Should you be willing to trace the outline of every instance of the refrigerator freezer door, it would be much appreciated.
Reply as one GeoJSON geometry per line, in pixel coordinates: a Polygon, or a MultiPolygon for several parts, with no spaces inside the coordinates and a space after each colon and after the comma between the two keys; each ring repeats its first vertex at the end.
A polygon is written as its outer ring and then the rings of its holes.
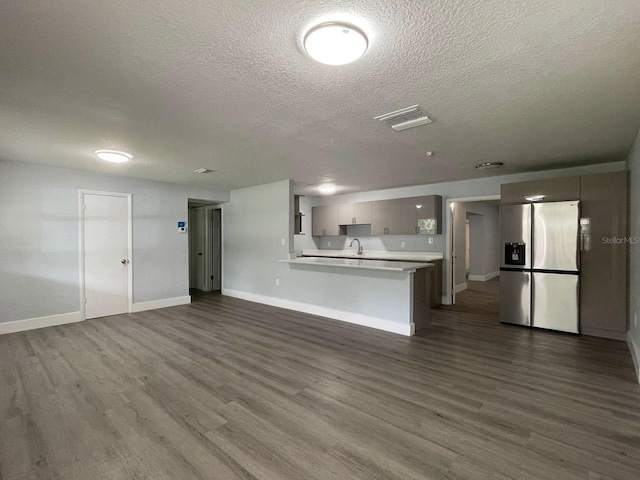
{"type": "Polygon", "coordinates": [[[533,240],[532,269],[538,269],[564,271],[579,271],[579,201],[561,202],[533,204],[533,240]]]}
{"type": "Polygon", "coordinates": [[[533,327],[555,330],[574,333],[579,333],[579,276],[570,274],[537,273],[533,274],[533,290],[532,323],[533,327]]]}
{"type": "Polygon", "coordinates": [[[524,244],[524,263],[520,262],[515,264],[524,269],[531,268],[531,204],[524,205],[504,205],[500,207],[500,221],[501,267],[512,267],[514,263],[507,263],[505,258],[511,258],[507,249],[507,244],[524,244]]]}
{"type": "Polygon", "coordinates": [[[505,323],[530,326],[531,292],[531,273],[524,271],[500,271],[500,290],[499,294],[500,302],[500,322],[505,323]]]}

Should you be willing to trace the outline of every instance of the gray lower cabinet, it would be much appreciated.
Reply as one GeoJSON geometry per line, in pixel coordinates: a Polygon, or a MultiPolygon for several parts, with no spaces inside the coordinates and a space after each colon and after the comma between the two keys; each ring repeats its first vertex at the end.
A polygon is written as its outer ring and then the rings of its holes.
{"type": "Polygon", "coordinates": [[[329,206],[320,206],[312,207],[312,236],[340,235],[340,229],[338,215],[338,205],[331,205],[329,206]]]}

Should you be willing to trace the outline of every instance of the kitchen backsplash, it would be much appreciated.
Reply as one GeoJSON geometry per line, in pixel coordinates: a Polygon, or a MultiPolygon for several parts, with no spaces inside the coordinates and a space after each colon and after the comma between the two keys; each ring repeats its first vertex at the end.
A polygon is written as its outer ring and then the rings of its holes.
{"type": "Polygon", "coordinates": [[[443,253],[445,250],[445,235],[416,235],[396,236],[392,235],[378,236],[370,236],[370,230],[372,228],[368,225],[355,225],[347,227],[347,236],[327,236],[316,239],[316,243],[320,249],[350,249],[349,244],[353,238],[358,238],[364,250],[409,251],[420,252],[418,251],[443,253]],[[433,244],[428,244],[429,238],[433,238],[433,244]],[[404,248],[401,246],[404,241],[404,248]]]}

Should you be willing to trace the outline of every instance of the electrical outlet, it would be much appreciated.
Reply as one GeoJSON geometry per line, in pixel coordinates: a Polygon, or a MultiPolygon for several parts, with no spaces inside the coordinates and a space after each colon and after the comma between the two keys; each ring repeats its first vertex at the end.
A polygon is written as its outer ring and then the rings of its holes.
{"type": "Polygon", "coordinates": [[[406,242],[405,241],[401,241],[400,245],[402,249],[403,248],[404,249],[406,245],[406,242]]]}
{"type": "Polygon", "coordinates": [[[284,246],[285,246],[286,242],[285,243],[285,238],[281,238],[281,245],[284,246]]]}
{"type": "Polygon", "coordinates": [[[280,285],[280,280],[278,279],[275,280],[275,285],[278,286],[280,285]]]}
{"type": "Polygon", "coordinates": [[[434,241],[433,237],[429,237],[428,240],[428,244],[433,244],[434,242],[434,241]]]}
{"type": "Polygon", "coordinates": [[[328,241],[327,244],[328,247],[332,246],[331,245],[331,241],[328,241]]]}

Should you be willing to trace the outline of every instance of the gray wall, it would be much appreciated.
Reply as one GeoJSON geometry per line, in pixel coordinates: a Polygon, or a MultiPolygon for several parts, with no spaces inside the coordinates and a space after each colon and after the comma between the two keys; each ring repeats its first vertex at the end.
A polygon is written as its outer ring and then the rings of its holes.
{"type": "MultiPolygon", "coordinates": [[[[630,244],[630,284],[629,289],[630,293],[629,304],[629,321],[630,329],[628,334],[630,339],[631,347],[635,349],[636,361],[640,363],[640,244],[630,244]],[[633,321],[637,314],[637,321],[633,321]]],[[[640,131],[634,146],[628,158],[628,165],[630,172],[630,236],[633,238],[640,238],[640,131]]],[[[638,372],[640,382],[640,369],[638,372]]]]}
{"type": "Polygon", "coordinates": [[[287,180],[270,184],[240,189],[231,191],[230,203],[224,206],[223,223],[223,288],[267,296],[280,296],[281,289],[275,285],[275,280],[281,278],[288,269],[288,265],[277,261],[287,258],[293,242],[293,226],[289,216],[292,211],[292,183],[287,180]],[[284,238],[285,245],[281,245],[284,238]]]}
{"type": "Polygon", "coordinates": [[[188,236],[177,234],[177,221],[187,220],[187,201],[189,197],[220,201],[228,201],[228,193],[194,189],[184,186],[95,173],[4,161],[0,161],[0,280],[0,322],[19,320],[75,312],[79,311],[79,189],[133,193],[133,299],[136,303],[188,295],[188,236]]]}

